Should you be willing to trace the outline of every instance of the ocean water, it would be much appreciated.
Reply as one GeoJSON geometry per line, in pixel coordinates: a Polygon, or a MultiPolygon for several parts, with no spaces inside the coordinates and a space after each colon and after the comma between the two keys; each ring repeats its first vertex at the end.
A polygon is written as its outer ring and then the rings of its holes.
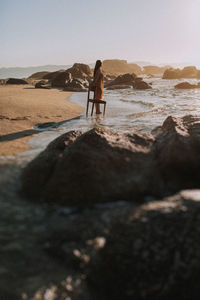
{"type": "MultiPolygon", "coordinates": [[[[187,114],[196,114],[200,113],[200,89],[188,90],[178,90],[174,89],[175,85],[184,80],[163,80],[159,78],[145,80],[152,85],[152,89],[143,91],[131,89],[110,91],[105,90],[105,98],[108,107],[105,118],[96,119],[96,122],[102,125],[113,129],[125,131],[132,129],[135,129],[141,131],[150,131],[155,127],[161,125],[165,118],[170,115],[175,116],[181,116],[187,114]]],[[[70,100],[80,105],[85,105],[85,94],[73,94],[70,100]]],[[[90,126],[92,122],[90,119],[85,121],[81,120],[78,122],[84,127],[90,126]]],[[[197,80],[188,80],[192,83],[197,83],[197,80]]]]}
{"type": "MultiPolygon", "coordinates": [[[[64,232],[71,225],[70,220],[77,220],[78,225],[80,215],[75,213],[68,207],[60,207],[56,205],[50,207],[46,204],[32,202],[27,199],[22,199],[19,193],[21,166],[25,164],[46,147],[48,143],[60,135],[71,130],[88,130],[95,126],[104,126],[111,129],[124,131],[133,130],[138,130],[144,132],[149,132],[157,126],[161,125],[167,116],[182,116],[188,114],[200,114],[200,89],[190,90],[175,90],[174,85],[181,81],[175,80],[163,80],[159,78],[146,79],[146,81],[152,84],[152,89],[143,91],[131,89],[110,91],[105,90],[105,99],[107,102],[107,108],[105,118],[101,115],[86,118],[85,113],[79,118],[69,121],[57,128],[49,128],[36,137],[29,140],[30,150],[20,154],[13,158],[0,158],[0,170],[0,208],[2,216],[0,220],[0,250],[2,258],[2,264],[0,268],[0,275],[1,283],[0,288],[7,285],[7,278],[12,278],[9,283],[11,290],[28,291],[34,292],[49,280],[60,280],[67,277],[66,272],[66,268],[46,254],[44,250],[43,245],[40,241],[54,233],[59,231],[64,232]],[[21,275],[13,278],[13,274],[17,274],[21,270],[21,275]],[[10,160],[12,164],[6,164],[10,160]],[[34,263],[39,260],[39,264],[34,263]],[[57,275],[54,274],[57,269],[57,275]],[[26,262],[28,262],[28,268],[26,262]]],[[[86,108],[87,97],[87,93],[74,93],[70,100],[86,108]]],[[[97,208],[95,218],[93,209],[87,218],[96,220],[96,216],[102,215],[100,209],[97,208]]],[[[117,208],[118,203],[113,203],[110,211],[117,211],[123,208],[117,208]]],[[[130,209],[129,203],[121,202],[125,209],[130,209]]],[[[103,216],[100,223],[105,219],[105,210],[107,215],[108,208],[102,211],[103,216]]],[[[196,80],[188,80],[192,83],[196,83],[196,80]]]]}
{"type": "MultiPolygon", "coordinates": [[[[24,153],[19,155],[19,157],[36,154],[45,148],[48,143],[58,136],[70,130],[81,130],[85,131],[97,126],[103,126],[110,129],[123,131],[136,130],[144,132],[149,132],[154,128],[161,125],[168,116],[182,116],[188,114],[200,114],[200,89],[184,90],[177,90],[173,87],[178,83],[182,82],[184,80],[164,80],[160,78],[152,78],[144,80],[152,85],[152,89],[146,90],[138,90],[130,89],[109,91],[105,89],[104,94],[107,105],[105,117],[95,115],[86,117],[84,112],[80,118],[66,122],[58,128],[51,128],[47,131],[42,132],[38,137],[29,140],[30,150],[24,153]]],[[[87,93],[74,93],[69,100],[86,108],[87,97],[87,93]]],[[[196,84],[198,81],[194,79],[188,80],[191,84],[196,84]]],[[[91,105],[90,107],[89,113],[91,110],[91,105]]]]}

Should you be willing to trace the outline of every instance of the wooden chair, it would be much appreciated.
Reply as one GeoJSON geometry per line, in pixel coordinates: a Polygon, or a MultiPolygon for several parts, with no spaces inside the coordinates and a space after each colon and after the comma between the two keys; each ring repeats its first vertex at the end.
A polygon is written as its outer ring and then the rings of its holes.
{"type": "Polygon", "coordinates": [[[94,107],[95,103],[103,104],[104,106],[103,116],[104,114],[105,116],[106,102],[107,101],[102,100],[98,100],[90,98],[90,92],[92,91],[90,87],[89,87],[88,91],[87,104],[86,112],[86,116],[88,116],[89,103],[92,103],[91,117],[93,115],[94,107]]]}

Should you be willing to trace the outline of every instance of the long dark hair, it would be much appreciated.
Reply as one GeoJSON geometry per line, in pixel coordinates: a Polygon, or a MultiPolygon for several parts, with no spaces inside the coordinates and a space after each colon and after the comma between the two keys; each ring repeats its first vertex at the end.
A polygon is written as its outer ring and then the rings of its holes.
{"type": "Polygon", "coordinates": [[[102,64],[101,60],[97,60],[95,65],[94,72],[94,78],[96,73],[96,72],[102,65],[102,64]]]}

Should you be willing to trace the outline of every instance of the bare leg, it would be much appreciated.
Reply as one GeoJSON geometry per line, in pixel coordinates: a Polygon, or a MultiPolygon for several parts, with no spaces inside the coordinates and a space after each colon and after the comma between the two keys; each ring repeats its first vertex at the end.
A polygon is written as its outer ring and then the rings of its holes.
{"type": "Polygon", "coordinates": [[[100,104],[99,103],[95,103],[96,110],[96,114],[99,114],[100,112],[100,104]]]}

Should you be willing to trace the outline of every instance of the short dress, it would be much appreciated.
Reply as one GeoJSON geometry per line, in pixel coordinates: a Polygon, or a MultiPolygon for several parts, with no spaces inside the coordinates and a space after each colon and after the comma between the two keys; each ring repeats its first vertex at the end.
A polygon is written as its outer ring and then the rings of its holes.
{"type": "Polygon", "coordinates": [[[95,88],[94,93],[94,99],[98,100],[102,100],[104,97],[103,90],[104,88],[103,77],[104,79],[103,74],[99,68],[96,72],[93,83],[94,83],[95,88]]]}

